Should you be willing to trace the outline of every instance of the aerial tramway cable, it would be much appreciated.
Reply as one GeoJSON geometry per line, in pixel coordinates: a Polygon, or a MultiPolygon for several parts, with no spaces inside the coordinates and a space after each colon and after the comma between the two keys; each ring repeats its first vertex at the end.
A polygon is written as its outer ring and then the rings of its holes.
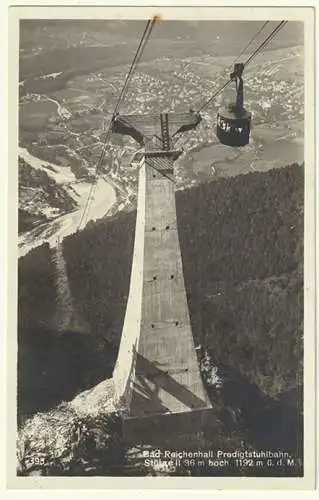
{"type": "MultiPolygon", "coordinates": [[[[240,52],[231,65],[232,68],[234,65],[238,60],[252,44],[262,32],[266,27],[269,23],[271,21],[265,21],[262,25],[250,40],[245,45],[240,52]]],[[[177,75],[173,75],[174,78],[185,83],[186,79],[182,77],[177,75]]],[[[229,70],[230,65],[228,63],[221,71],[222,74],[229,70]]],[[[198,91],[198,87],[194,87],[196,86],[192,84],[190,86],[198,91]]],[[[191,64],[187,64],[186,67],[190,65],[191,64]]],[[[206,88],[205,84],[204,86],[204,90],[206,88]]],[[[188,84],[189,86],[189,82],[187,82],[188,84]]]]}
{"type": "MultiPolygon", "coordinates": [[[[279,32],[289,21],[280,21],[278,25],[273,29],[263,42],[261,42],[258,46],[248,58],[244,64],[244,67],[251,63],[254,58],[268,45],[279,32]]],[[[232,83],[233,79],[231,78],[220,87],[213,94],[197,111],[198,114],[204,109],[225,89],[232,83]]],[[[241,51],[239,55],[235,58],[235,63],[238,59],[256,39],[257,37],[264,29],[269,22],[270,21],[266,21],[250,41],[246,45],[241,51]]],[[[188,139],[186,139],[180,146],[181,149],[186,143],[188,139]]],[[[175,142],[174,147],[178,143],[179,136],[175,142]]]]}
{"type": "Polygon", "coordinates": [[[279,24],[262,43],[244,63],[245,67],[255,58],[258,53],[262,51],[272,40],[279,32],[288,22],[289,21],[281,21],[279,24]]]}
{"type": "Polygon", "coordinates": [[[121,103],[126,96],[129,84],[131,80],[133,73],[135,72],[143,54],[145,47],[148,41],[154,26],[157,19],[155,15],[151,20],[148,21],[143,34],[140,41],[139,45],[132,62],[124,84],[123,86],[113,113],[113,117],[117,113],[121,103]]]}
{"type": "Polygon", "coordinates": [[[232,66],[234,65],[243,54],[245,54],[246,51],[257,38],[259,35],[266,27],[269,23],[269,21],[267,21],[263,23],[263,24],[259,29],[257,32],[243,48],[240,52],[236,58],[233,62],[232,66]]]}
{"type": "MultiPolygon", "coordinates": [[[[234,65],[238,60],[247,50],[258,37],[266,27],[269,23],[269,21],[265,21],[250,40],[245,45],[241,50],[237,57],[236,57],[232,63],[231,67],[235,66],[234,65]]],[[[232,80],[229,80],[220,88],[211,97],[209,101],[210,102],[216,98],[223,90],[229,86],[232,80]]],[[[229,70],[229,65],[227,65],[222,71],[221,73],[223,73],[228,70],[229,70]]],[[[200,108],[198,112],[205,108],[207,104],[206,104],[201,108],[200,108]]]]}
{"type": "MultiPolygon", "coordinates": [[[[252,60],[266,47],[279,32],[287,23],[287,21],[281,21],[272,31],[267,37],[255,50],[252,54],[246,61],[244,64],[244,67],[251,63],[252,60]]],[[[201,111],[210,104],[210,102],[216,98],[232,81],[232,79],[230,79],[213,94],[208,101],[207,101],[199,108],[198,113],[201,111]]]]}
{"type": "Polygon", "coordinates": [[[81,227],[83,220],[87,221],[90,205],[93,199],[94,191],[96,187],[97,178],[101,165],[103,162],[106,152],[106,148],[111,134],[113,122],[116,115],[117,114],[121,104],[125,98],[127,93],[129,84],[134,73],[140,61],[154,26],[157,20],[156,15],[150,20],[148,20],[137,49],[118,98],[115,106],[104,137],[102,151],[95,167],[94,180],[90,187],[87,199],[79,222],[78,231],[81,227]]]}
{"type": "Polygon", "coordinates": [[[221,72],[222,74],[226,72],[226,71],[229,72],[229,67],[233,68],[235,64],[238,60],[248,49],[258,37],[266,27],[269,23],[271,21],[267,21],[262,24],[262,25],[251,39],[245,45],[234,60],[231,65],[227,64],[221,72]]]}

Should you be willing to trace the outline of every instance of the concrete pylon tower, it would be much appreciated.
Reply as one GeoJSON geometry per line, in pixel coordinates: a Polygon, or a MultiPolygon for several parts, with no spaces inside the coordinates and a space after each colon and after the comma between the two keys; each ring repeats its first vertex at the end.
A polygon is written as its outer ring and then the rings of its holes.
{"type": "Polygon", "coordinates": [[[199,116],[191,112],[183,114],[162,114],[158,116],[135,115],[131,116],[118,116],[114,123],[113,132],[132,135],[144,149],[140,156],[139,185],[135,239],[129,295],[118,357],[113,375],[115,395],[124,410],[124,435],[130,440],[151,438],[153,434],[175,432],[182,429],[186,432],[200,430],[211,406],[202,382],[190,323],[176,219],[173,162],[182,151],[171,150],[171,134],[195,128],[200,120],[199,116]]]}

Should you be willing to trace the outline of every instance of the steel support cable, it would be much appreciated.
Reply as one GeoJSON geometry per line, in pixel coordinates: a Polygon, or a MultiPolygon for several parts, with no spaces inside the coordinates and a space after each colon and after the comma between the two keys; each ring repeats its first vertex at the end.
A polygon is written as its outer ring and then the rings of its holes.
{"type": "MultiPolygon", "coordinates": [[[[233,66],[244,53],[257,38],[259,35],[265,28],[269,22],[270,21],[265,21],[263,24],[255,34],[243,48],[233,62],[232,65],[233,66]]],[[[174,78],[178,79],[184,82],[185,84],[185,79],[174,75],[174,78]]],[[[229,65],[228,65],[220,72],[223,73],[229,69],[229,65]]],[[[193,89],[194,88],[196,86],[192,85],[193,89]]],[[[198,90],[197,86],[196,89],[198,90]]]]}
{"type": "MultiPolygon", "coordinates": [[[[105,146],[109,138],[114,118],[118,110],[126,95],[128,86],[139,61],[140,61],[143,52],[146,44],[149,38],[154,25],[156,21],[156,18],[152,18],[154,19],[148,21],[145,29],[142,36],[129,70],[119,96],[116,103],[110,122],[105,135],[104,142],[103,140],[105,146]]],[[[105,148],[101,154],[102,158],[105,153],[105,148]]]]}
{"type": "Polygon", "coordinates": [[[288,22],[289,21],[281,21],[279,24],[268,36],[253,53],[246,61],[244,64],[245,67],[266,47],[279,32],[288,22]]]}
{"type": "Polygon", "coordinates": [[[140,43],[128,73],[115,107],[104,139],[104,143],[102,151],[95,170],[95,178],[90,188],[89,193],[81,219],[79,225],[79,229],[84,219],[85,214],[86,216],[86,222],[88,217],[90,204],[93,200],[93,196],[96,186],[97,178],[99,171],[100,167],[104,160],[106,152],[106,147],[108,143],[112,129],[113,121],[116,114],[127,93],[129,83],[136,68],[142,56],[144,49],[149,38],[154,25],[157,19],[152,19],[152,21],[148,21],[147,25],[142,36],[140,43]]]}
{"type": "Polygon", "coordinates": [[[124,99],[127,93],[128,86],[133,74],[137,67],[139,63],[154,26],[156,21],[156,17],[155,17],[148,21],[142,36],[138,47],[135,54],[129,70],[127,74],[126,79],[123,86],[116,105],[113,113],[113,117],[117,113],[121,103],[124,99]]]}
{"type": "MultiPolygon", "coordinates": [[[[255,40],[256,40],[259,35],[265,28],[269,22],[270,21],[265,21],[263,24],[255,34],[249,41],[242,49],[238,55],[234,60],[232,63],[232,67],[245,52],[255,40]]],[[[229,65],[228,65],[221,71],[222,75],[227,69],[228,72],[229,68],[229,65]]],[[[174,76],[174,78],[176,78],[185,82],[184,78],[174,76]]],[[[198,91],[197,87],[196,88],[198,91]]],[[[214,98],[213,96],[212,99],[214,98]]]]}
{"type": "Polygon", "coordinates": [[[148,21],[143,33],[139,44],[122,88],[118,98],[107,129],[103,142],[103,147],[99,158],[95,168],[95,177],[93,182],[91,185],[85,205],[79,222],[78,229],[79,230],[86,214],[86,221],[87,221],[89,210],[89,206],[93,199],[93,194],[96,187],[97,177],[100,167],[103,162],[106,152],[106,147],[108,143],[112,129],[114,118],[127,93],[128,86],[135,70],[140,60],[152,30],[157,20],[156,15],[150,20],[148,21]]]}
{"type": "MultiPolygon", "coordinates": [[[[148,40],[154,25],[156,21],[156,18],[152,18],[154,19],[148,21],[145,29],[142,36],[138,47],[134,57],[122,88],[114,109],[108,128],[106,132],[104,142],[105,146],[109,138],[115,115],[116,115],[118,111],[120,106],[124,99],[127,93],[128,86],[135,70],[140,60],[144,50],[146,44],[148,40]]],[[[105,150],[102,150],[101,156],[104,154],[105,150]]]]}
{"type": "MultiPolygon", "coordinates": [[[[223,90],[229,86],[232,81],[232,79],[229,79],[226,83],[215,92],[208,101],[207,101],[201,106],[197,112],[198,113],[200,113],[204,108],[208,106],[210,102],[214,100],[223,90]]],[[[178,147],[182,148],[187,141],[189,139],[187,139],[178,147]]],[[[174,144],[174,148],[175,147],[180,137],[178,137],[174,144]]]]}
{"type": "Polygon", "coordinates": [[[257,38],[259,35],[265,28],[269,22],[270,21],[265,21],[263,24],[255,34],[249,41],[242,49],[238,55],[234,60],[231,65],[230,65],[225,66],[221,72],[221,74],[226,73],[224,72],[229,71],[229,67],[231,66],[233,68],[235,63],[238,61],[238,60],[245,52],[257,38]]]}
{"type": "Polygon", "coordinates": [[[127,94],[129,84],[130,84],[132,77],[133,72],[135,72],[141,59],[153,29],[155,24],[157,20],[156,16],[150,21],[148,21],[148,25],[144,32],[143,37],[143,41],[141,42],[137,52],[134,58],[131,69],[130,76],[127,80],[127,82],[125,90],[123,94],[123,100],[127,94]]]}
{"type": "Polygon", "coordinates": [[[110,133],[114,118],[126,94],[128,85],[131,79],[133,73],[141,57],[143,50],[144,52],[145,45],[149,37],[154,25],[155,21],[154,19],[148,21],[142,36],[129,70],[122,88],[118,98],[108,127],[105,136],[104,143],[106,143],[109,138],[110,133]]]}
{"type": "Polygon", "coordinates": [[[240,52],[239,54],[233,62],[233,66],[238,60],[245,52],[250,46],[257,38],[259,35],[265,28],[269,22],[270,21],[267,21],[263,23],[263,24],[257,32],[244,47],[240,52]]]}
{"type": "MultiPolygon", "coordinates": [[[[267,37],[255,50],[252,54],[246,61],[244,64],[245,68],[270,42],[287,23],[287,21],[281,21],[272,31],[267,37]]],[[[202,111],[205,107],[223,91],[232,81],[232,79],[229,79],[225,84],[216,91],[210,99],[199,108],[198,112],[202,111]]]]}
{"type": "Polygon", "coordinates": [[[219,88],[211,97],[208,101],[207,101],[199,108],[198,113],[199,113],[213,100],[228,86],[229,86],[232,81],[232,79],[229,79],[226,83],[219,88]]]}
{"type": "MultiPolygon", "coordinates": [[[[271,32],[266,38],[255,50],[247,60],[244,64],[244,67],[251,63],[254,58],[268,45],[279,32],[289,21],[281,21],[271,32]]],[[[228,86],[229,86],[233,79],[229,79],[225,84],[216,91],[210,99],[203,104],[197,112],[199,113],[214,99],[228,86]]],[[[182,142],[181,149],[187,141],[188,140],[182,142]]],[[[179,137],[175,142],[174,147],[178,141],[179,137]]]]}
{"type": "MultiPolygon", "coordinates": [[[[103,163],[106,152],[106,147],[112,130],[112,126],[114,118],[121,104],[125,98],[127,94],[128,87],[134,72],[141,59],[146,45],[148,41],[154,26],[157,19],[155,16],[152,20],[149,20],[147,24],[141,39],[140,43],[136,52],[129,71],[117,102],[112,115],[106,134],[104,141],[104,145],[96,168],[94,183],[92,185],[89,194],[85,210],[83,211],[87,213],[86,220],[87,220],[89,210],[88,209],[89,204],[93,201],[93,193],[95,189],[96,185],[97,177],[100,166],[103,163]]],[[[80,222],[80,223],[80,225],[83,219],[84,214],[80,222]]]]}

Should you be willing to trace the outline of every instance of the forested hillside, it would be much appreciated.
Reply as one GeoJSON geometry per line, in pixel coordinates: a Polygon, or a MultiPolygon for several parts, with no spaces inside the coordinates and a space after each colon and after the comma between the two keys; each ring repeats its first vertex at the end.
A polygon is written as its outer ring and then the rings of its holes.
{"type": "MultiPolygon", "coordinates": [[[[295,164],[285,168],[222,179],[176,193],[179,232],[187,292],[194,337],[217,368],[224,385],[217,397],[215,389],[208,389],[223,423],[226,442],[233,433],[244,438],[252,447],[286,449],[301,458],[302,438],[299,431],[302,418],[303,317],[303,167],[295,164]]],[[[43,410],[75,395],[111,375],[121,334],[128,292],[136,213],[132,212],[89,224],[84,230],[66,238],[64,248],[69,283],[74,303],[89,331],[83,332],[65,332],[58,336],[54,329],[55,293],[49,247],[41,247],[19,260],[19,398],[21,415],[43,410]],[[46,392],[51,395],[45,405],[41,399],[46,392]]]]}

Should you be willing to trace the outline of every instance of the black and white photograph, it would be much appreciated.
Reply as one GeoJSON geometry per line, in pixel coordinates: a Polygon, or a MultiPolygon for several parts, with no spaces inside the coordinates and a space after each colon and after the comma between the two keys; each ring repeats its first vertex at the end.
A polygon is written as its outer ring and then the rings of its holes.
{"type": "Polygon", "coordinates": [[[17,164],[18,216],[17,254],[16,477],[74,477],[305,478],[304,372],[305,368],[305,264],[305,224],[307,172],[314,167],[306,153],[306,80],[315,76],[306,70],[306,29],[303,17],[289,16],[289,8],[271,18],[245,15],[234,17],[226,8],[222,19],[211,10],[210,18],[171,18],[156,11],[146,18],[142,9],[140,17],[68,18],[19,18],[17,66],[18,125],[17,164]]]}

